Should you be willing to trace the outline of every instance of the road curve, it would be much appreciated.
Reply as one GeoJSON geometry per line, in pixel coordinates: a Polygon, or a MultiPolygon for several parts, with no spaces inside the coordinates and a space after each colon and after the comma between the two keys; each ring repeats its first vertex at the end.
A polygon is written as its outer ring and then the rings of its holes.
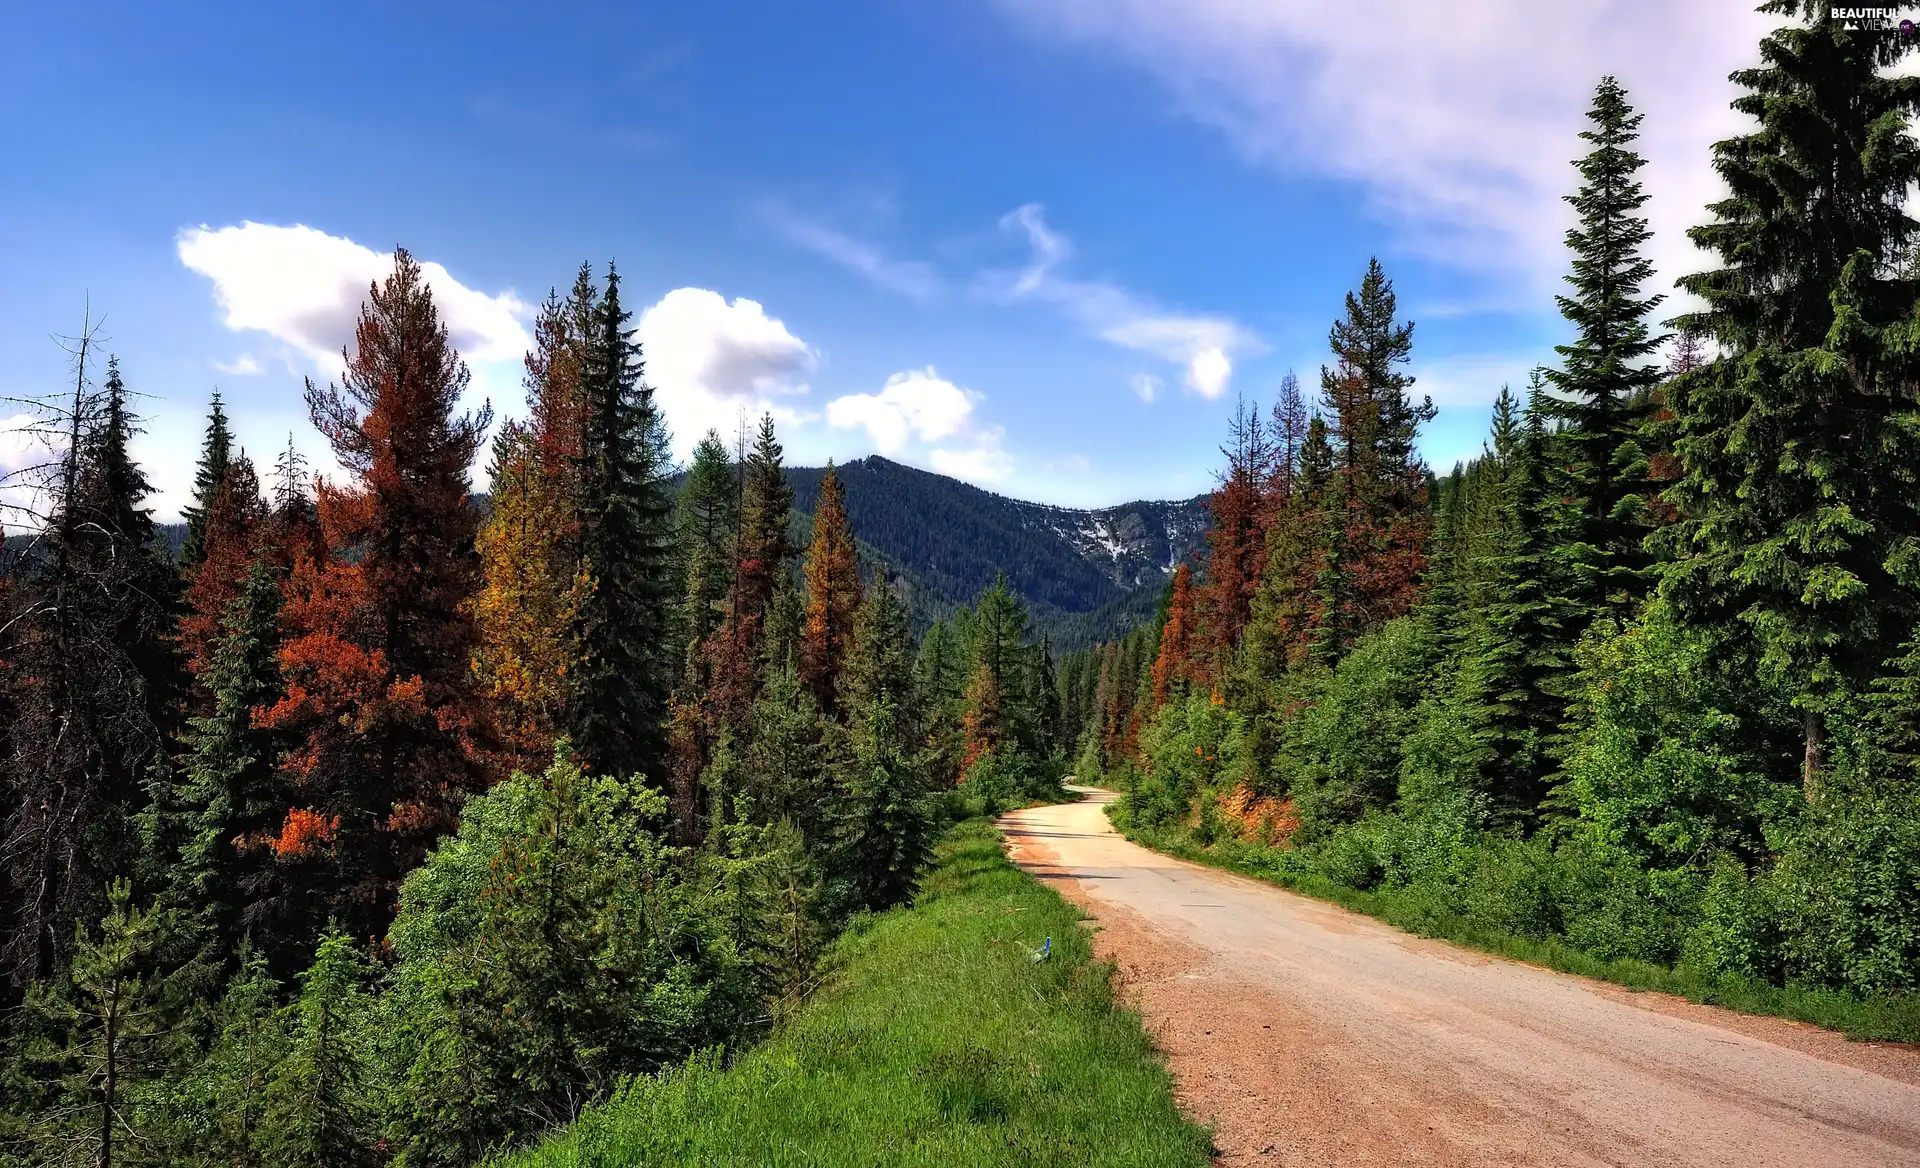
{"type": "Polygon", "coordinates": [[[1815,1028],[1696,1006],[1664,995],[1640,994],[1411,936],[1362,916],[1249,879],[1165,857],[1123,840],[1106,821],[1107,792],[1090,792],[1087,802],[1014,811],[1000,820],[1013,859],[1098,919],[1097,947],[1120,965],[1123,984],[1169,1058],[1184,1106],[1214,1125],[1222,1163],[1309,1165],[1626,1165],[1845,1168],[1920,1165],[1920,1049],[1848,1041],[1815,1028]]]}

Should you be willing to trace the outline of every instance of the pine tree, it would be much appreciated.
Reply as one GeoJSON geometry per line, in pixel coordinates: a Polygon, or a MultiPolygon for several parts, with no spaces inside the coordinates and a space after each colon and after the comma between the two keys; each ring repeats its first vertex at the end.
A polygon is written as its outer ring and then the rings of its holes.
{"type": "Polygon", "coordinates": [[[813,520],[813,538],[805,558],[806,605],[800,657],[801,676],[829,715],[836,709],[839,671],[852,642],[855,617],[863,598],[855,542],[847,523],[844,490],[830,461],[821,483],[813,520]]]}
{"type": "Polygon", "coordinates": [[[1558,586],[1565,576],[1560,562],[1570,526],[1562,500],[1549,488],[1546,471],[1554,455],[1543,382],[1536,373],[1522,430],[1510,450],[1503,450],[1497,473],[1500,505],[1498,534],[1480,570],[1488,580],[1488,596],[1477,624],[1466,636],[1456,687],[1469,737],[1458,750],[1462,761],[1480,772],[1495,811],[1512,822],[1528,823],[1546,794],[1546,781],[1557,767],[1569,676],[1571,640],[1567,626],[1572,605],[1558,586]]]}
{"type": "Polygon", "coordinates": [[[1577,639],[1588,623],[1606,613],[1624,614],[1646,590],[1646,497],[1652,492],[1647,457],[1639,436],[1662,373],[1648,359],[1664,339],[1651,334],[1645,319],[1665,298],[1640,295],[1640,288],[1653,274],[1653,264],[1641,251],[1652,234],[1638,213],[1647,199],[1636,176],[1645,161],[1631,149],[1641,120],[1614,77],[1599,83],[1583,137],[1594,149],[1576,163],[1583,185],[1569,199],[1581,222],[1566,234],[1574,268],[1567,278],[1574,295],[1556,298],[1562,313],[1575,328],[1576,340],[1557,348],[1564,367],[1546,374],[1560,396],[1549,399],[1567,465],[1565,486],[1581,512],[1564,554],[1580,562],[1580,579],[1573,583],[1570,637],[1577,639]]]}
{"type": "Polygon", "coordinates": [[[213,393],[201,456],[196,469],[192,502],[182,509],[182,517],[188,530],[178,559],[182,572],[190,578],[205,556],[206,524],[214,499],[226,477],[232,454],[232,440],[221,397],[217,388],[213,393]]]}
{"type": "Polygon", "coordinates": [[[476,522],[466,477],[491,411],[454,415],[470,374],[449,341],[418,263],[402,249],[388,278],[372,287],[346,356],[345,384],[306,388],[309,413],[354,481],[344,485],[321,484],[317,511],[329,555],[297,559],[287,586],[279,664],[286,686],[283,698],[259,715],[261,727],[284,733],[292,744],[280,766],[295,798],[273,845],[282,862],[304,866],[300,878],[323,897],[327,911],[358,935],[383,932],[398,880],[455,821],[460,800],[488,782],[494,735],[488,707],[473,690],[471,660],[479,636],[468,605],[477,585],[476,522]]]}
{"type": "Polygon", "coordinates": [[[221,961],[241,951],[243,939],[251,935],[253,950],[273,956],[282,967],[309,939],[298,934],[303,914],[292,911],[302,892],[281,879],[269,843],[282,823],[288,798],[275,773],[280,743],[273,732],[254,726],[253,710],[273,704],[280,695],[278,622],[281,606],[281,574],[262,557],[251,566],[242,593],[230,602],[199,679],[211,698],[208,713],[192,719],[183,738],[182,783],[177,799],[184,811],[186,840],[175,873],[180,902],[194,912],[208,931],[221,961]]]}
{"type": "Polygon", "coordinates": [[[640,351],[619,296],[619,275],[611,268],[595,312],[583,380],[583,451],[579,503],[582,563],[594,582],[580,605],[581,662],[574,673],[566,728],[581,757],[597,772],[624,776],[642,774],[665,781],[667,703],[679,662],[672,626],[674,598],[668,436],[643,370],[640,351]]]}
{"type": "MultiPolygon", "coordinates": [[[[777,669],[785,667],[785,646],[776,653],[767,652],[769,610],[784,586],[794,598],[789,564],[795,551],[788,529],[794,494],[783,473],[784,451],[777,440],[772,416],[764,415],[755,444],[740,469],[742,477],[739,535],[734,558],[735,570],[722,623],[709,640],[708,656],[715,715],[725,724],[738,727],[758,692],[763,663],[771,661],[777,669]]],[[[796,617],[790,634],[797,637],[800,625],[796,617]]]]}
{"type": "Polygon", "coordinates": [[[181,614],[178,634],[188,672],[204,688],[208,657],[228,607],[243,588],[269,513],[252,463],[243,453],[229,460],[225,474],[200,517],[200,547],[195,566],[184,573],[186,610],[181,614]]]}
{"type": "Polygon", "coordinates": [[[1229,444],[1221,449],[1228,467],[1208,501],[1213,522],[1206,535],[1210,548],[1204,582],[1195,598],[1195,618],[1183,625],[1182,636],[1194,638],[1192,647],[1206,660],[1211,676],[1221,677],[1229,670],[1233,653],[1249,617],[1266,558],[1266,531],[1273,508],[1272,489],[1276,475],[1274,450],[1257,408],[1250,412],[1243,401],[1238,404],[1229,430],[1229,444]]]}
{"type": "Polygon", "coordinates": [[[899,735],[898,745],[905,749],[923,741],[923,735],[917,732],[923,722],[915,677],[915,664],[906,608],[884,581],[868,591],[856,615],[850,649],[838,679],[840,706],[852,710],[867,709],[884,702],[894,710],[892,720],[899,735]]]}
{"type": "Polygon", "coordinates": [[[49,1162],[85,1163],[95,1168],[142,1162],[146,1151],[140,1145],[152,1132],[157,1110],[147,1092],[168,1073],[178,1020],[165,977],[155,966],[166,943],[167,921],[159,910],[136,908],[130,881],[116,878],[106,891],[107,910],[96,932],[83,930],[76,943],[69,977],[63,985],[37,987],[27,1006],[37,1023],[59,1036],[55,1045],[37,1048],[32,1059],[38,1077],[53,1080],[54,1095],[30,1133],[49,1162]]]}
{"type": "Polygon", "coordinates": [[[739,492],[727,452],[717,433],[710,429],[697,445],[676,505],[676,524],[681,576],[684,582],[682,623],[690,646],[704,642],[723,617],[726,597],[733,578],[733,559],[739,528],[739,492]]]}
{"type": "Polygon", "coordinates": [[[3,815],[0,843],[13,910],[0,920],[0,959],[15,986],[50,979],[63,967],[78,923],[99,918],[99,892],[111,875],[133,870],[137,842],[129,829],[147,801],[146,783],[161,762],[179,699],[177,665],[170,627],[177,576],[155,545],[146,480],[127,450],[134,428],[117,364],[111,364],[103,395],[91,391],[83,355],[75,380],[65,453],[51,488],[51,515],[21,573],[20,602],[5,680],[11,719],[5,741],[3,815]]]}
{"type": "Polygon", "coordinates": [[[841,765],[835,791],[835,851],[832,871],[844,891],[839,898],[843,908],[880,910],[910,900],[920,870],[932,851],[935,824],[926,798],[927,781],[900,745],[896,707],[885,695],[849,707],[853,738],[849,755],[841,765]]]}
{"type": "Polygon", "coordinates": [[[1401,371],[1411,354],[1413,325],[1399,323],[1394,289],[1377,260],[1372,260],[1358,292],[1347,294],[1344,316],[1335,322],[1328,339],[1337,363],[1322,370],[1323,405],[1333,419],[1328,435],[1334,455],[1329,503],[1332,542],[1321,570],[1320,592],[1324,607],[1318,646],[1329,661],[1338,660],[1359,637],[1410,611],[1417,594],[1431,522],[1425,487],[1428,474],[1415,449],[1418,428],[1435,415],[1430,398],[1411,398],[1412,378],[1401,371]]]}
{"type": "Polygon", "coordinates": [[[332,928],[322,937],[312,966],[301,976],[301,993],[289,1011],[292,1024],[288,1053],[278,1064],[267,1090],[261,1137],[269,1163],[287,1168],[346,1168],[377,1163],[371,1103],[365,1091],[365,1031],[369,1004],[361,987],[365,964],[346,934],[332,928]]]}
{"type": "Polygon", "coordinates": [[[1158,651],[1152,669],[1152,704],[1157,708],[1182,696],[1191,673],[1190,656],[1194,617],[1194,603],[1189,565],[1181,564],[1175,571],[1171,584],[1171,597],[1165,621],[1161,629],[1158,651]]]}
{"type": "Polygon", "coordinates": [[[1698,624],[1749,629],[1764,677],[1792,693],[1803,717],[1803,787],[1814,798],[1825,766],[1828,712],[1865,687],[1912,630],[1920,603],[1920,432],[1910,389],[1920,374],[1909,260],[1917,226],[1904,207],[1920,175],[1920,152],[1906,132],[1920,97],[1920,79],[1887,73],[1912,47],[1896,30],[1851,28],[1816,0],[1773,0],[1763,10],[1797,19],[1761,42],[1762,65],[1733,75],[1745,91],[1733,106],[1759,123],[1753,131],[1715,145],[1713,163],[1732,193],[1711,208],[1715,220],[1689,233],[1724,266],[1680,281],[1707,308],[1675,323],[1716,340],[1721,355],[1669,383],[1670,435],[1684,475],[1665,492],[1679,509],[1678,522],[1660,531],[1660,546],[1677,561],[1663,571],[1661,591],[1682,618],[1698,624]]]}

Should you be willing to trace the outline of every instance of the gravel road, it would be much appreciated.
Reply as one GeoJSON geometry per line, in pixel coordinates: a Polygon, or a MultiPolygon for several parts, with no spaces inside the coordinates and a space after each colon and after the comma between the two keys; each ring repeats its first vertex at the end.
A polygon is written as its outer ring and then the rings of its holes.
{"type": "Polygon", "coordinates": [[[1159,855],[1123,840],[1105,820],[1109,792],[1091,792],[1087,802],[1018,811],[1000,820],[1013,858],[1098,919],[1097,949],[1119,965],[1124,990],[1168,1055],[1182,1103],[1197,1118],[1214,1123],[1221,1163],[1231,1165],[1514,1165],[1920,1166],[1920,1048],[1851,1042],[1816,1028],[1698,1006],[1666,995],[1639,994],[1405,934],[1365,917],[1261,883],[1159,855]]]}

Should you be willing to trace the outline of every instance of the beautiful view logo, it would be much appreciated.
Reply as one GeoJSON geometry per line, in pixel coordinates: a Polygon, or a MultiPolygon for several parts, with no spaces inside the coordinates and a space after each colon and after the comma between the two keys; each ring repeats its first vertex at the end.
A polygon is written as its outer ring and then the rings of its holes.
{"type": "MultiPolygon", "coordinates": [[[[1841,22],[1848,28],[1878,30],[1892,27],[1900,9],[1893,7],[1836,7],[1831,10],[1832,18],[1841,22]]],[[[1915,22],[1909,19],[1900,19],[1897,25],[1902,36],[1912,36],[1915,22]]]]}

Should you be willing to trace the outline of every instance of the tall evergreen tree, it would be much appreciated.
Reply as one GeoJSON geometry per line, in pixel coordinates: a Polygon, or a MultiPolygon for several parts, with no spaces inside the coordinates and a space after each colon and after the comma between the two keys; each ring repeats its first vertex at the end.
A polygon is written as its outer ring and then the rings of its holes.
{"type": "Polygon", "coordinates": [[[697,645],[710,635],[724,614],[725,599],[733,577],[733,560],[739,528],[739,491],[728,454],[717,433],[710,429],[696,446],[676,506],[675,522],[679,549],[679,569],[683,582],[682,621],[689,645],[697,645]]]}
{"type": "Polygon", "coordinates": [[[1758,123],[1752,131],[1716,144],[1713,163],[1731,192],[1689,236],[1723,265],[1680,281],[1707,306],[1675,323],[1715,339],[1721,355],[1670,383],[1671,437],[1684,473],[1666,492],[1679,508],[1679,521],[1661,531],[1660,545],[1676,560],[1664,570],[1661,590],[1685,620],[1721,627],[1746,626],[1765,677],[1792,693],[1803,719],[1802,783],[1810,799],[1826,765],[1827,717],[1850,694],[1861,692],[1911,631],[1920,607],[1920,428],[1912,387],[1920,377],[1911,258],[1917,224],[1904,209],[1920,177],[1920,147],[1908,132],[1920,102],[1920,79],[1888,72],[1913,46],[1893,28],[1851,28],[1821,0],[1772,0],[1763,10],[1793,19],[1761,42],[1762,65],[1733,74],[1745,91],[1733,106],[1758,123]]]}
{"type": "Polygon", "coordinates": [[[672,632],[674,597],[668,435],[643,371],[640,351],[621,300],[618,274],[610,266],[606,285],[595,311],[583,378],[583,459],[579,489],[582,561],[593,582],[580,607],[581,660],[574,672],[566,726],[575,747],[594,770],[607,774],[648,776],[664,781],[667,704],[679,661],[672,632]]]}
{"type": "Polygon", "coordinates": [[[801,674],[825,712],[836,710],[838,674],[853,640],[855,617],[862,599],[856,546],[847,522],[844,489],[830,462],[822,481],[814,513],[812,542],[805,557],[806,605],[801,652],[801,674]]]}
{"type": "Polygon", "coordinates": [[[1562,313],[1575,328],[1575,341],[1557,348],[1564,366],[1546,373],[1559,396],[1547,399],[1560,426],[1557,441],[1564,456],[1567,493],[1579,502],[1579,520],[1565,554],[1578,563],[1578,578],[1569,582],[1576,607],[1568,634],[1576,639],[1589,621],[1608,611],[1623,612],[1646,591],[1647,496],[1652,492],[1647,456],[1638,436],[1651,408],[1650,393],[1663,377],[1650,357],[1664,339],[1651,334],[1645,319],[1665,298],[1641,295],[1640,288],[1653,274],[1653,264],[1641,251],[1652,234],[1639,212],[1647,200],[1636,174],[1645,162],[1632,148],[1641,121],[1616,79],[1607,76],[1598,85],[1582,137],[1594,148],[1575,164],[1581,174],[1581,188],[1567,199],[1581,217],[1565,238],[1574,258],[1568,281],[1574,293],[1556,298],[1562,313]]]}
{"type": "Polygon", "coordinates": [[[344,385],[307,386],[309,413],[353,481],[321,485],[317,511],[328,546],[324,558],[297,557],[287,589],[279,663],[287,687],[281,699],[259,715],[263,727],[286,733],[292,745],[280,763],[295,798],[273,846],[282,862],[303,865],[302,878],[322,897],[327,912],[359,936],[383,931],[399,879],[455,821],[462,799],[488,782],[495,736],[489,709],[473,689],[471,663],[479,635],[468,604],[478,584],[475,515],[466,478],[491,412],[454,414],[470,375],[451,343],[419,264],[400,249],[391,275],[371,288],[345,359],[344,385]]]}
{"type": "Polygon", "coordinates": [[[147,800],[146,779],[161,762],[178,701],[177,666],[170,630],[176,575],[154,544],[154,526],[144,502],[150,488],[127,448],[134,430],[118,365],[111,363],[102,394],[92,392],[83,355],[66,421],[67,444],[51,491],[52,513],[22,574],[20,610],[5,678],[12,720],[6,735],[0,854],[9,890],[0,960],[16,986],[49,978],[63,967],[78,923],[99,918],[101,890],[111,875],[133,870],[135,840],[128,828],[147,800]]]}
{"type": "Polygon", "coordinates": [[[213,393],[201,456],[195,472],[192,501],[182,509],[182,517],[188,528],[178,561],[183,573],[192,574],[205,556],[206,522],[215,497],[226,477],[232,454],[232,439],[220,392],[216,389],[213,393]]]}

